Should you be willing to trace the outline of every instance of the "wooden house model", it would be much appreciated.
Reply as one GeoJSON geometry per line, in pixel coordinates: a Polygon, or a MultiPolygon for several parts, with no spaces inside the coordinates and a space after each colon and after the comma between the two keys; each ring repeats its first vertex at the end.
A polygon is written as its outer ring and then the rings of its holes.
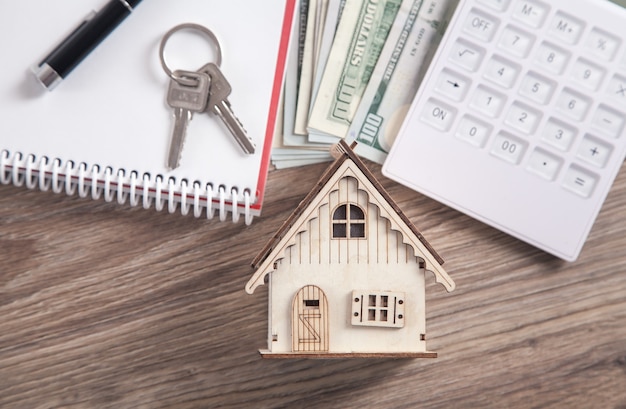
{"type": "Polygon", "coordinates": [[[413,225],[348,145],[342,141],[335,147],[336,159],[317,184],[251,264],[255,270],[245,289],[250,294],[266,281],[269,285],[268,348],[259,352],[266,358],[315,357],[436,357],[436,353],[426,350],[425,305],[425,277],[427,271],[434,273],[435,280],[451,292],[456,285],[442,267],[443,261],[413,225]]]}

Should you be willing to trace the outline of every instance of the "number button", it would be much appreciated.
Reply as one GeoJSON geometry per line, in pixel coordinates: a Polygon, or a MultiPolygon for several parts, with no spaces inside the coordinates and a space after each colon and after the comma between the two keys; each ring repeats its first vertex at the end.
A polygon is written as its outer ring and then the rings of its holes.
{"type": "Polygon", "coordinates": [[[558,157],[542,149],[535,149],[530,155],[527,168],[532,172],[550,181],[554,180],[560,169],[563,161],[558,157]]]}
{"type": "Polygon", "coordinates": [[[466,19],[464,27],[464,31],[470,35],[480,40],[487,42],[491,41],[498,26],[498,19],[474,9],[469,12],[469,13],[466,19]]]}
{"type": "Polygon", "coordinates": [[[567,152],[570,148],[576,136],[577,132],[576,128],[570,126],[553,118],[550,118],[544,128],[542,135],[542,140],[554,147],[567,152]]]}
{"type": "Polygon", "coordinates": [[[449,130],[456,115],[456,111],[453,109],[446,106],[433,99],[429,99],[424,106],[424,107],[420,118],[432,126],[442,131],[445,131],[449,130]]]}
{"type": "Polygon", "coordinates": [[[580,20],[561,12],[557,12],[549,28],[549,33],[553,36],[558,38],[568,44],[574,44],[578,42],[585,26],[585,24],[580,20]]]}
{"type": "Polygon", "coordinates": [[[559,96],[556,103],[556,107],[563,113],[575,120],[582,121],[586,115],[591,103],[589,98],[567,88],[565,88],[559,96]]]}
{"type": "Polygon", "coordinates": [[[500,86],[507,88],[511,88],[517,77],[520,70],[518,66],[511,62],[495,56],[487,62],[483,76],[500,86]]]}
{"type": "Polygon", "coordinates": [[[473,72],[477,70],[481,63],[485,52],[480,48],[468,43],[461,41],[457,41],[451,49],[449,59],[459,66],[469,71],[473,72]]]}
{"type": "Polygon", "coordinates": [[[480,85],[473,96],[470,106],[474,109],[479,111],[491,117],[496,117],[499,115],[506,100],[505,96],[480,85]]]}
{"type": "Polygon", "coordinates": [[[571,78],[579,84],[591,90],[596,91],[605,74],[605,70],[583,59],[578,59],[573,65],[571,74],[571,78]]]}
{"type": "Polygon", "coordinates": [[[534,42],[534,38],[533,36],[514,27],[507,26],[505,27],[499,40],[498,45],[501,49],[514,56],[524,58],[527,56],[534,42]]]}
{"type": "Polygon", "coordinates": [[[518,2],[513,10],[513,17],[519,21],[531,27],[536,28],[542,25],[549,10],[549,8],[546,4],[536,1],[527,0],[518,2]]]}
{"type": "Polygon", "coordinates": [[[476,147],[481,148],[483,147],[492,130],[491,126],[481,121],[469,116],[465,116],[460,120],[456,135],[457,137],[467,142],[476,147]]]}
{"type": "Polygon", "coordinates": [[[524,77],[518,90],[519,94],[533,101],[543,105],[547,104],[550,100],[554,92],[557,83],[533,72],[530,72],[524,77]]]}
{"type": "Polygon", "coordinates": [[[535,60],[536,63],[548,71],[555,74],[561,74],[569,60],[569,54],[565,51],[551,44],[543,42],[539,48],[535,60]]]}
{"type": "Polygon", "coordinates": [[[506,124],[515,129],[526,134],[530,134],[535,131],[541,118],[541,113],[535,110],[516,102],[511,105],[511,106],[505,120],[506,124]]]}
{"type": "Polygon", "coordinates": [[[524,141],[511,135],[503,133],[499,133],[495,138],[490,152],[493,155],[512,164],[518,164],[520,161],[526,149],[527,145],[524,141]]]}

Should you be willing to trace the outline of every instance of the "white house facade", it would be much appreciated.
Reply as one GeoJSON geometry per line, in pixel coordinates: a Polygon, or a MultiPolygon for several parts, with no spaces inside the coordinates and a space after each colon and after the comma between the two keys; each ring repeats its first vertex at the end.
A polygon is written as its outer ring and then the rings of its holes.
{"type": "Polygon", "coordinates": [[[268,348],[261,353],[266,357],[317,356],[399,356],[432,357],[437,355],[426,350],[425,299],[425,277],[428,270],[449,291],[454,290],[454,283],[441,266],[442,260],[421,236],[351,150],[344,143],[344,152],[318,184],[318,188],[306,198],[272,242],[255,261],[256,271],[245,288],[249,294],[266,281],[269,285],[268,348]]]}

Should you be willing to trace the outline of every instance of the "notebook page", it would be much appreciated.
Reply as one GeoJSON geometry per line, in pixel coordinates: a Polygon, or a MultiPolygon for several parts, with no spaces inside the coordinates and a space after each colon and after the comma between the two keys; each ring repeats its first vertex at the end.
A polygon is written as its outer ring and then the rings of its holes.
{"type": "MultiPolygon", "coordinates": [[[[80,0],[52,2],[42,1],[5,2],[0,13],[0,53],[3,63],[0,79],[0,149],[43,157],[92,165],[138,173],[140,179],[146,174],[181,181],[211,183],[216,187],[250,189],[252,193],[263,188],[267,166],[264,155],[270,153],[272,123],[268,130],[268,115],[277,77],[277,66],[284,24],[285,11],[293,0],[262,2],[254,0],[223,1],[219,0],[145,0],[51,93],[37,83],[30,69],[93,10],[101,9],[106,2],[99,0],[80,0]],[[165,165],[173,123],[172,111],[165,100],[169,79],[161,67],[158,50],[163,34],[177,25],[188,21],[210,28],[219,40],[222,54],[221,69],[233,87],[228,101],[258,148],[253,155],[245,155],[215,115],[196,113],[189,125],[180,167],[170,172],[165,165]]],[[[194,70],[216,58],[215,47],[206,37],[192,31],[185,30],[174,34],[166,44],[165,57],[171,69],[194,70]]]]}

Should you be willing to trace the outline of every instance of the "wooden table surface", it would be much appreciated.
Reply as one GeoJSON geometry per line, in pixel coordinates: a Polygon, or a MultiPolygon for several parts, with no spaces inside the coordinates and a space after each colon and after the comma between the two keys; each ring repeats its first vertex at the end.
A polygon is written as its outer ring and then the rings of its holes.
{"type": "Polygon", "coordinates": [[[451,294],[427,276],[427,314],[428,348],[439,353],[438,359],[411,359],[263,360],[256,350],[266,347],[267,313],[267,287],[247,296],[243,288],[251,273],[249,263],[322,174],[327,164],[271,171],[263,214],[249,226],[162,212],[10,186],[0,186],[0,408],[213,408],[217,407],[430,408],[486,407],[507,408],[626,408],[626,170],[624,165],[577,263],[566,263],[381,177],[379,165],[365,162],[445,261],[445,267],[458,286],[451,294]]]}

